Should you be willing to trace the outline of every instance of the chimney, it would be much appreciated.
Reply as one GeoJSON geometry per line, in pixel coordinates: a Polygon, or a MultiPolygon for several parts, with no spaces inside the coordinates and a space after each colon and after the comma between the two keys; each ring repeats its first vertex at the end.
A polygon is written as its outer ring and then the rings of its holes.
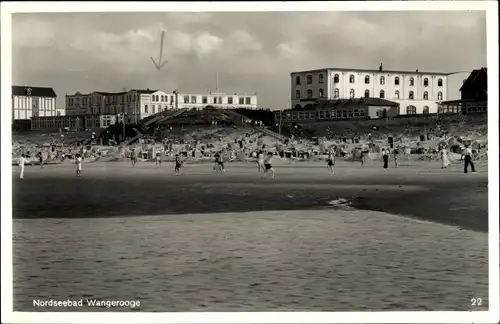
{"type": "Polygon", "coordinates": [[[383,69],[383,64],[381,63],[379,67],[379,71],[380,73],[383,69]]]}

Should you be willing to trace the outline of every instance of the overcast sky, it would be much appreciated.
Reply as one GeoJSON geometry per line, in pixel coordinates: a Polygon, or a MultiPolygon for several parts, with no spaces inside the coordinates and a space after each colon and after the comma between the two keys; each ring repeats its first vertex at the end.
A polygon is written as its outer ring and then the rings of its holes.
{"type": "Polygon", "coordinates": [[[215,89],[217,70],[219,75],[219,90],[229,93],[258,93],[259,106],[275,109],[285,108],[290,93],[290,71],[331,67],[376,69],[382,61],[386,69],[428,70],[441,72],[471,70],[486,65],[486,21],[484,12],[259,12],[193,13],[92,13],[16,14],[12,15],[13,57],[13,84],[53,87],[58,95],[58,105],[64,105],[64,94],[87,93],[96,90],[113,92],[133,88],[157,88],[167,92],[177,89],[181,92],[200,93],[215,89]],[[165,30],[164,56],[169,62],[159,71],[151,64],[150,55],[158,60],[161,29],[165,30]]]}

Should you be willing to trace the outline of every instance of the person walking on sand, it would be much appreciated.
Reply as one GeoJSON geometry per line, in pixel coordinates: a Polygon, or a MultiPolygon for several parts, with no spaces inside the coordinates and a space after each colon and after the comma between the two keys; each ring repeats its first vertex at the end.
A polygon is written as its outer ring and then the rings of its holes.
{"type": "Polygon", "coordinates": [[[218,167],[221,172],[225,172],[226,171],[224,165],[224,160],[225,152],[223,152],[225,151],[221,152],[219,156],[218,167]]]}
{"type": "Polygon", "coordinates": [[[383,168],[386,169],[388,168],[389,152],[384,147],[382,150],[383,166],[383,168]]]}
{"type": "Polygon", "coordinates": [[[265,170],[264,161],[264,152],[261,150],[259,150],[258,153],[258,159],[257,161],[258,171],[260,174],[260,172],[265,170]]]}
{"type": "Polygon", "coordinates": [[[23,153],[20,158],[19,156],[18,163],[18,165],[20,169],[20,179],[24,179],[24,173],[25,165],[26,161],[25,156],[23,153]]]}
{"type": "Polygon", "coordinates": [[[331,151],[330,151],[327,158],[327,168],[329,172],[330,175],[334,175],[335,173],[334,169],[335,161],[335,156],[333,152],[331,151]]]}
{"type": "Polygon", "coordinates": [[[132,167],[136,167],[135,166],[137,162],[137,156],[134,148],[133,150],[132,148],[131,155],[130,155],[132,167]]]}
{"type": "Polygon", "coordinates": [[[160,166],[161,168],[161,162],[162,164],[161,158],[161,154],[159,153],[157,153],[155,157],[156,167],[160,166]]]}
{"type": "Polygon", "coordinates": [[[273,158],[273,154],[272,152],[268,152],[267,156],[264,162],[264,165],[265,169],[263,175],[264,178],[270,170],[271,174],[272,172],[272,178],[275,178],[275,171],[273,167],[272,166],[273,158]]]}
{"type": "Polygon", "coordinates": [[[77,154],[76,156],[75,163],[77,166],[76,173],[77,177],[81,177],[82,169],[82,158],[80,154],[77,154]]]}
{"type": "Polygon", "coordinates": [[[468,167],[470,164],[471,168],[471,170],[474,174],[476,172],[474,164],[472,160],[472,151],[468,145],[467,145],[463,154],[464,160],[464,173],[468,173],[468,167]]]}
{"type": "Polygon", "coordinates": [[[180,168],[181,168],[183,163],[181,159],[180,158],[179,154],[176,154],[175,157],[175,164],[174,173],[177,177],[180,173],[180,168]]]}
{"type": "Polygon", "coordinates": [[[448,153],[445,147],[443,147],[439,152],[441,160],[441,169],[446,168],[451,164],[448,158],[448,153]]]}
{"type": "Polygon", "coordinates": [[[393,152],[394,163],[396,168],[398,167],[399,152],[399,148],[395,148],[393,152]]]}

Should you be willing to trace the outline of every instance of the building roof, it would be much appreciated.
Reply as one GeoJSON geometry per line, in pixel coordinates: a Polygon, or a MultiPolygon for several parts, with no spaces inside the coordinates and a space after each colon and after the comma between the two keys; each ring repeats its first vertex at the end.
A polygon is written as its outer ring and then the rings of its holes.
{"type": "Polygon", "coordinates": [[[459,91],[461,91],[465,88],[472,86],[472,85],[474,82],[481,74],[483,71],[487,76],[487,68],[484,68],[483,66],[483,68],[475,70],[474,69],[466,80],[462,85],[459,91]]]}
{"type": "Polygon", "coordinates": [[[337,68],[323,68],[321,69],[308,70],[292,72],[289,74],[292,75],[298,73],[311,73],[332,70],[343,72],[355,72],[376,73],[380,72],[387,73],[407,74],[430,75],[441,75],[446,76],[454,73],[451,72],[430,72],[422,71],[414,70],[416,71],[394,70],[385,70],[379,71],[379,69],[359,69],[337,68]]]}
{"type": "Polygon", "coordinates": [[[139,89],[132,89],[129,91],[136,91],[137,93],[146,94],[150,94],[154,93],[161,90],[157,89],[155,90],[145,89],[147,90],[139,89]]]}
{"type": "Polygon", "coordinates": [[[12,86],[12,95],[19,96],[29,96],[27,95],[38,97],[45,97],[56,98],[57,96],[53,88],[46,87],[24,86],[12,86]],[[29,94],[30,90],[32,92],[29,94]]]}

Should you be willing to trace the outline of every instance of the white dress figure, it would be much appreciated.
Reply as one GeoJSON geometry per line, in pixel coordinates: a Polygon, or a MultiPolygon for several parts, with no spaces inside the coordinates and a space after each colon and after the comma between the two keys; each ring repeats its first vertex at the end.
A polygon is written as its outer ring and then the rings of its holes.
{"type": "Polygon", "coordinates": [[[448,158],[448,153],[446,149],[444,147],[440,152],[442,165],[441,168],[446,168],[451,164],[448,158]]]}

